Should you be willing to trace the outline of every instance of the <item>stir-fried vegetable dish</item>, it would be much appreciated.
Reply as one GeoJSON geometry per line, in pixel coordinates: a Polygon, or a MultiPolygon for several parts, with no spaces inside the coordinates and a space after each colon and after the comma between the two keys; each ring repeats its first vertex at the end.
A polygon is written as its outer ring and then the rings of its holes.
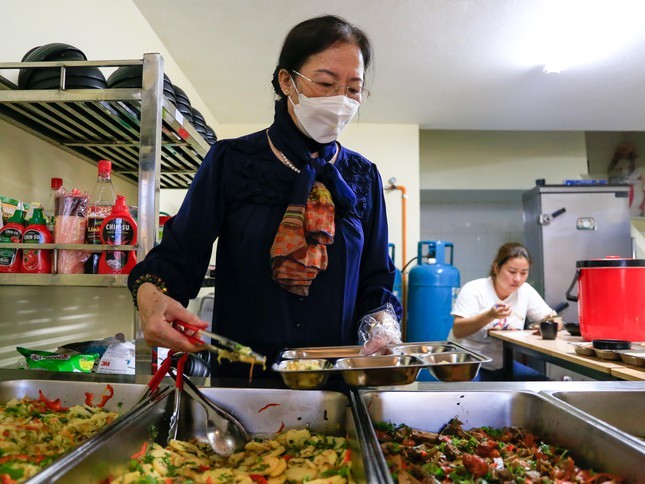
{"type": "Polygon", "coordinates": [[[516,427],[493,428],[482,427],[465,430],[461,422],[455,417],[438,433],[419,430],[403,425],[381,422],[375,424],[377,437],[394,481],[405,484],[448,482],[481,483],[506,482],[533,483],[621,483],[620,477],[605,473],[596,473],[591,470],[578,467],[567,450],[541,442],[537,436],[516,427]]]}
{"type": "Polygon", "coordinates": [[[320,434],[304,429],[284,431],[266,439],[257,438],[247,443],[244,450],[227,457],[215,455],[207,443],[171,440],[165,448],[157,444],[146,445],[132,457],[129,472],[108,482],[121,484],[130,483],[235,483],[248,484],[257,483],[276,484],[280,483],[337,484],[352,482],[350,474],[351,464],[350,452],[346,438],[320,434]]]}
{"type": "Polygon", "coordinates": [[[102,407],[112,395],[112,388],[108,384],[108,391],[97,405],[93,406],[93,395],[88,392],[85,404],[68,407],[62,406],[60,399],[48,400],[41,391],[39,399],[24,398],[11,400],[5,404],[0,404],[0,483],[5,484],[24,481],[32,477],[45,467],[113,421],[120,414],[106,411],[102,407]]]}

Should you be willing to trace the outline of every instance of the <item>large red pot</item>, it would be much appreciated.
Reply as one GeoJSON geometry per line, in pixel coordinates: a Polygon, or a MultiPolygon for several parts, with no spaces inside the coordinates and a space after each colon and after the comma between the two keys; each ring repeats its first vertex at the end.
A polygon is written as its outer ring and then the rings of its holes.
{"type": "Polygon", "coordinates": [[[645,341],[645,259],[629,259],[613,257],[576,262],[577,275],[567,293],[568,300],[578,301],[579,319],[581,334],[584,340],[589,341],[596,339],[618,339],[639,342],[645,341]],[[579,288],[578,297],[571,296],[570,292],[577,280],[579,288]]]}

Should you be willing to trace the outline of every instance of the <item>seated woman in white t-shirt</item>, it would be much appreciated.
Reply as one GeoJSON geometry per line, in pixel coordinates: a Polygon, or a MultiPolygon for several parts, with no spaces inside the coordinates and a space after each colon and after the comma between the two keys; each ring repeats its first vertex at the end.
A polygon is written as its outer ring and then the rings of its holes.
{"type": "MultiPolygon", "coordinates": [[[[489,277],[470,281],[461,288],[451,313],[454,318],[454,323],[448,339],[493,359],[482,367],[479,380],[502,380],[502,342],[488,335],[488,330],[524,330],[526,318],[531,322],[556,315],[555,311],[551,309],[534,288],[527,283],[531,259],[527,249],[519,243],[507,243],[500,247],[492,265],[489,277]]],[[[537,373],[515,362],[514,375],[528,375],[537,373]]]]}

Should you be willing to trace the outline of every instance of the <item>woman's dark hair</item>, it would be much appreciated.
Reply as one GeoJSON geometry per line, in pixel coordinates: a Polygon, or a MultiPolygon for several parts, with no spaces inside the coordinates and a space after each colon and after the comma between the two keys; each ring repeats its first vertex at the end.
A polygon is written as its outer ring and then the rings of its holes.
{"type": "Polygon", "coordinates": [[[496,276],[495,269],[500,268],[508,261],[511,259],[520,258],[526,259],[531,266],[532,260],[528,251],[522,244],[514,242],[504,244],[500,247],[491,267],[489,275],[494,278],[496,276]]]}
{"type": "Polygon", "coordinates": [[[321,52],[338,43],[351,43],[357,45],[361,51],[366,72],[370,64],[373,53],[370,41],[366,34],[359,28],[336,16],[327,15],[306,20],[292,28],[285,39],[272,80],[272,84],[276,93],[280,98],[285,99],[279,84],[278,73],[282,68],[290,72],[299,70],[302,66],[311,56],[321,52]]]}

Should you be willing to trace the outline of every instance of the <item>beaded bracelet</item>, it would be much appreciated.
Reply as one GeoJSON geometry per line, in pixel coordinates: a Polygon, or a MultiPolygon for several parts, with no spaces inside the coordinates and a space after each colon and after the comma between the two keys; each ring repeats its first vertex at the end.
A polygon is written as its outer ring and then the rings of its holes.
{"type": "Polygon", "coordinates": [[[138,311],[137,294],[138,290],[142,284],[147,283],[151,283],[155,285],[163,294],[167,293],[167,288],[165,282],[158,276],[151,274],[145,274],[136,279],[133,285],[131,290],[133,301],[134,306],[138,311]]]}

